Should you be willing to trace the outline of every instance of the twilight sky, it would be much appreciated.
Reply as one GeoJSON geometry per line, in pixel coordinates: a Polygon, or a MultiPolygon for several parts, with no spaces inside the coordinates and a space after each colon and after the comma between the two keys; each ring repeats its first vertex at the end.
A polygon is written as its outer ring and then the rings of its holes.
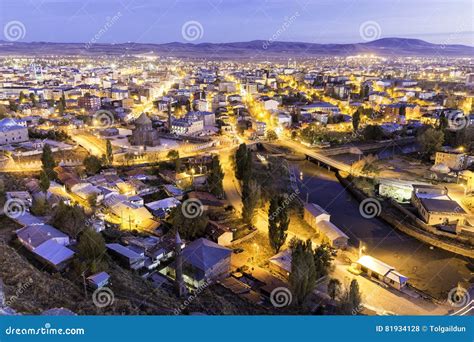
{"type": "Polygon", "coordinates": [[[439,44],[459,44],[474,45],[474,5],[472,0],[176,0],[0,0],[0,40],[8,40],[7,29],[14,24],[24,27],[20,41],[82,42],[117,43],[130,41],[142,43],[162,43],[176,41],[197,43],[206,42],[226,42],[247,41],[256,39],[324,43],[362,42],[382,37],[397,37],[418,38],[439,44]]]}

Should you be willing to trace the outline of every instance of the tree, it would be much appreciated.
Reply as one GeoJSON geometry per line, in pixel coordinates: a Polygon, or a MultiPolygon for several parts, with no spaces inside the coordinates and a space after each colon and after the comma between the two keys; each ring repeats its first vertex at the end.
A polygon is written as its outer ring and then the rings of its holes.
{"type": "Polygon", "coordinates": [[[332,278],[329,282],[327,288],[328,295],[330,296],[332,300],[334,300],[339,296],[341,289],[341,283],[338,279],[332,278]]]}
{"type": "Polygon", "coordinates": [[[402,104],[399,109],[399,116],[401,117],[405,117],[406,115],[406,106],[402,104]]]}
{"type": "Polygon", "coordinates": [[[22,90],[19,95],[19,102],[22,103],[26,100],[26,96],[22,90]]]}
{"type": "Polygon", "coordinates": [[[85,227],[86,217],[83,208],[78,205],[70,206],[61,201],[56,207],[52,217],[51,224],[71,237],[75,239],[79,234],[85,227]]]}
{"type": "Polygon", "coordinates": [[[333,259],[330,246],[326,244],[322,244],[315,248],[314,253],[314,260],[317,277],[317,279],[325,276],[329,273],[329,269],[331,265],[331,262],[333,259]]]}
{"type": "Polygon", "coordinates": [[[260,197],[260,188],[256,181],[252,179],[243,181],[242,194],[242,201],[243,205],[242,212],[242,216],[243,222],[250,225],[253,221],[255,213],[260,197]]]}
{"type": "Polygon", "coordinates": [[[18,107],[19,107],[17,103],[15,102],[17,101],[11,100],[13,101],[9,101],[9,110],[13,111],[14,112],[18,111],[18,107]]]}
{"type": "Polygon", "coordinates": [[[362,133],[365,140],[370,141],[375,141],[383,139],[384,135],[383,129],[380,126],[376,125],[366,125],[362,133]]]}
{"type": "Polygon", "coordinates": [[[268,141],[272,142],[278,139],[278,136],[274,130],[270,130],[269,128],[266,133],[266,137],[268,141]]]}
{"type": "Polygon", "coordinates": [[[288,214],[288,207],[285,203],[285,196],[278,196],[270,200],[270,205],[268,214],[269,230],[269,238],[270,244],[275,253],[278,253],[285,242],[287,237],[287,232],[290,220],[288,214]]]}
{"type": "Polygon", "coordinates": [[[340,308],[341,313],[346,315],[353,314],[351,315],[357,314],[360,309],[362,301],[362,297],[360,292],[358,283],[356,279],[353,279],[350,284],[349,289],[345,289],[341,297],[341,301],[340,308]]]}
{"type": "Polygon", "coordinates": [[[101,234],[96,232],[93,229],[89,228],[84,230],[80,236],[77,248],[77,256],[80,260],[79,269],[75,269],[81,273],[86,271],[90,274],[98,273],[107,269],[107,263],[105,259],[106,249],[105,241],[101,234]]]}
{"type": "Polygon", "coordinates": [[[354,132],[357,132],[359,128],[361,117],[361,113],[359,109],[358,108],[354,114],[353,113],[352,120],[352,124],[354,132]]]}
{"type": "Polygon", "coordinates": [[[357,174],[358,173],[365,175],[377,174],[380,172],[380,168],[378,164],[379,159],[377,155],[369,154],[369,155],[352,164],[352,172],[357,174]]]}
{"type": "Polygon", "coordinates": [[[42,155],[41,158],[43,171],[47,174],[49,179],[52,180],[56,178],[56,174],[54,170],[54,169],[57,165],[54,159],[54,157],[51,149],[49,145],[45,144],[43,147],[42,155]]]}
{"type": "Polygon", "coordinates": [[[37,101],[36,96],[34,93],[30,93],[29,95],[30,101],[31,101],[33,106],[36,106],[37,105],[37,101]]]}
{"type": "Polygon", "coordinates": [[[449,125],[449,121],[444,112],[445,111],[443,111],[440,116],[438,122],[438,128],[439,130],[444,131],[449,125]]]}
{"type": "Polygon", "coordinates": [[[108,165],[112,165],[114,157],[113,156],[113,150],[112,145],[110,140],[107,140],[106,143],[106,164],[108,165]]]}
{"type": "Polygon", "coordinates": [[[291,256],[291,272],[289,276],[289,283],[292,290],[294,300],[301,306],[307,297],[314,289],[316,285],[317,275],[315,266],[311,240],[304,241],[296,239],[294,239],[290,242],[291,256]]]}
{"type": "Polygon", "coordinates": [[[33,198],[33,202],[30,210],[34,215],[39,216],[44,216],[48,213],[49,207],[45,197],[43,196],[36,196],[33,198]]]}
{"type": "Polygon", "coordinates": [[[58,105],[58,111],[61,116],[63,115],[65,111],[65,107],[61,101],[58,105]]]}
{"type": "Polygon", "coordinates": [[[443,144],[444,140],[444,132],[440,131],[433,128],[429,128],[422,132],[417,136],[417,140],[420,145],[422,153],[428,158],[441,148],[443,144]]]}
{"type": "Polygon", "coordinates": [[[60,100],[60,104],[63,109],[63,111],[66,107],[66,100],[64,92],[63,92],[60,100]]]}
{"type": "Polygon", "coordinates": [[[212,157],[212,160],[210,172],[207,178],[208,187],[210,192],[216,196],[222,198],[224,194],[223,185],[224,172],[223,171],[220,162],[219,157],[216,155],[212,157]]]}
{"type": "Polygon", "coordinates": [[[175,170],[176,172],[180,172],[181,168],[181,163],[180,158],[179,151],[175,150],[170,150],[167,155],[167,158],[173,161],[175,165],[175,170]]]}
{"type": "Polygon", "coordinates": [[[92,193],[88,195],[87,200],[88,203],[90,207],[95,207],[97,204],[97,199],[98,197],[96,193],[92,193]]]}
{"type": "Polygon", "coordinates": [[[201,237],[205,235],[206,230],[209,220],[207,215],[201,212],[197,217],[194,209],[198,210],[202,210],[202,208],[195,208],[191,209],[192,204],[188,205],[184,204],[172,210],[170,217],[170,221],[175,229],[178,230],[182,237],[189,240],[194,240],[201,237]],[[186,212],[193,210],[189,214],[186,212]]]}
{"type": "Polygon", "coordinates": [[[40,187],[43,192],[46,193],[50,186],[50,180],[47,173],[43,170],[40,172],[40,176],[39,183],[40,187]]]}
{"type": "Polygon", "coordinates": [[[4,105],[0,105],[0,119],[2,119],[6,117],[7,111],[6,107],[4,105]]]}
{"type": "Polygon", "coordinates": [[[252,161],[251,150],[247,148],[246,144],[242,142],[239,146],[235,154],[236,177],[237,179],[242,180],[247,179],[245,178],[250,178],[252,170],[252,161]]]}
{"type": "Polygon", "coordinates": [[[100,171],[102,167],[102,161],[98,157],[91,155],[89,156],[88,156],[84,159],[83,164],[85,168],[87,173],[93,175],[100,171]]]}

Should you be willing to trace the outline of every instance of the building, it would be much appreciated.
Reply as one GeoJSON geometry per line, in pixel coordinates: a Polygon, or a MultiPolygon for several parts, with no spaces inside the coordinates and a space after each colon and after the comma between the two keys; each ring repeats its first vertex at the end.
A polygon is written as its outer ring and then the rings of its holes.
{"type": "Polygon", "coordinates": [[[112,243],[110,244],[106,244],[107,249],[109,253],[115,257],[122,265],[130,269],[135,270],[139,270],[145,266],[145,255],[137,253],[131,249],[117,243],[112,243]]]}
{"type": "Polygon", "coordinates": [[[186,116],[186,117],[178,119],[173,120],[171,126],[171,133],[178,135],[196,135],[203,132],[204,127],[204,123],[203,119],[197,116],[186,116]]]}
{"type": "Polygon", "coordinates": [[[111,193],[103,199],[103,204],[109,209],[108,213],[116,217],[120,221],[120,225],[122,229],[148,231],[152,231],[158,227],[159,223],[154,219],[152,214],[143,206],[139,206],[132,203],[129,200],[126,196],[115,194],[117,193],[111,193]]]}
{"type": "MultiPolygon", "coordinates": [[[[185,247],[182,252],[183,266],[183,278],[186,284],[194,288],[198,288],[207,283],[212,282],[227,277],[230,272],[232,250],[204,238],[200,238],[192,242],[185,247]]],[[[162,271],[175,278],[176,273],[176,262],[162,271]]]]}
{"type": "Polygon", "coordinates": [[[170,198],[166,198],[156,201],[145,204],[145,207],[148,208],[155,217],[164,218],[166,218],[172,210],[174,208],[175,208],[181,204],[179,200],[174,197],[168,197],[170,198]]]}
{"type": "Polygon", "coordinates": [[[39,225],[33,225],[27,226],[16,231],[17,236],[20,242],[28,249],[32,251],[47,241],[52,240],[58,244],[63,246],[67,246],[70,244],[70,240],[69,236],[65,234],[53,227],[44,223],[39,225]]]}
{"type": "Polygon", "coordinates": [[[27,127],[19,124],[16,120],[9,118],[5,118],[0,121],[0,145],[19,143],[24,142],[29,140],[28,131],[27,127]]]}
{"type": "Polygon", "coordinates": [[[106,286],[109,282],[110,276],[108,273],[104,272],[100,272],[92,275],[87,278],[87,285],[93,289],[97,289],[106,286]]]}
{"type": "Polygon", "coordinates": [[[429,225],[460,225],[464,224],[467,214],[459,204],[448,196],[448,190],[444,187],[439,187],[428,185],[414,185],[413,188],[414,188],[411,200],[412,205],[416,208],[419,214],[425,223],[429,225]]]}
{"type": "Polygon", "coordinates": [[[49,225],[43,224],[39,225],[33,225],[24,227],[16,232],[19,242],[34,254],[40,261],[54,269],[60,271],[66,268],[75,253],[67,247],[70,243],[70,237],[49,225]]]}
{"type": "Polygon", "coordinates": [[[266,123],[261,121],[252,121],[252,127],[254,130],[257,136],[260,137],[264,136],[266,132],[266,123]]]}
{"type": "Polygon", "coordinates": [[[149,146],[151,147],[160,145],[160,141],[157,130],[152,127],[152,122],[144,112],[135,120],[135,127],[132,131],[131,142],[132,145],[145,146],[149,146]]]}
{"type": "Polygon", "coordinates": [[[384,112],[386,118],[390,118],[398,120],[402,117],[406,120],[416,119],[420,118],[420,107],[414,104],[400,103],[396,103],[394,104],[390,104],[385,107],[384,112]]]}
{"type": "Polygon", "coordinates": [[[364,255],[358,260],[356,264],[356,268],[367,274],[371,278],[389,285],[390,286],[399,290],[400,290],[407,284],[408,278],[403,275],[399,273],[392,267],[386,264],[379,260],[368,255],[364,255]]]}
{"type": "Polygon", "coordinates": [[[330,103],[326,102],[317,102],[307,105],[301,106],[301,110],[310,113],[320,112],[328,114],[339,114],[340,111],[338,107],[330,103]]]}
{"type": "Polygon", "coordinates": [[[435,165],[440,165],[442,164],[448,167],[453,171],[457,171],[465,169],[467,162],[467,156],[465,153],[454,151],[446,151],[442,152],[436,152],[435,159],[435,165]]]}
{"type": "Polygon", "coordinates": [[[312,203],[307,203],[304,208],[304,220],[321,235],[322,240],[330,245],[331,247],[336,248],[343,249],[347,248],[349,237],[344,233],[340,229],[330,222],[330,215],[322,208],[316,204],[312,203]]]}
{"type": "Polygon", "coordinates": [[[409,203],[411,199],[413,191],[413,181],[407,181],[396,179],[380,178],[378,181],[378,191],[379,195],[386,198],[390,198],[400,203],[409,203]]]}
{"type": "Polygon", "coordinates": [[[292,267],[291,269],[292,257],[290,248],[280,252],[269,259],[269,269],[287,279],[289,276],[291,272],[292,267]]]}
{"type": "Polygon", "coordinates": [[[84,97],[80,97],[78,100],[78,106],[87,110],[96,111],[100,109],[101,105],[101,100],[99,97],[95,96],[86,96],[84,97]]]}

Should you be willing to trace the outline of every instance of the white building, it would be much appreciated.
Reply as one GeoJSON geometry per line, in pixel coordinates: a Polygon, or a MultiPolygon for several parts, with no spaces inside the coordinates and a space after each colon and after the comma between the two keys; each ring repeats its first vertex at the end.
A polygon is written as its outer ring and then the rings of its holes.
{"type": "Polygon", "coordinates": [[[28,129],[24,126],[19,124],[16,120],[9,118],[5,118],[0,121],[0,145],[16,143],[24,142],[29,140],[28,129]]]}
{"type": "Polygon", "coordinates": [[[319,206],[313,203],[307,203],[304,208],[304,218],[305,222],[315,229],[321,236],[323,241],[328,243],[331,247],[343,249],[347,248],[349,237],[337,227],[330,222],[330,217],[329,213],[319,206]]]}
{"type": "Polygon", "coordinates": [[[204,128],[204,124],[203,120],[189,120],[185,118],[181,118],[183,119],[178,119],[173,121],[172,124],[171,131],[173,134],[182,135],[193,135],[198,134],[202,132],[204,128]]]}

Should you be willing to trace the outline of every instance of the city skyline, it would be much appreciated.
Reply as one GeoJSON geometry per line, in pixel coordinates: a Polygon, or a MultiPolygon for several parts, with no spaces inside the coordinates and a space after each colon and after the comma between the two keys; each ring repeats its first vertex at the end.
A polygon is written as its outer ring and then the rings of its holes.
{"type": "Polygon", "coordinates": [[[473,5],[468,1],[439,2],[417,1],[386,1],[382,7],[379,2],[363,1],[310,1],[303,3],[296,1],[269,1],[265,2],[219,1],[198,2],[190,0],[151,4],[141,0],[133,1],[100,0],[93,2],[85,2],[69,0],[23,1],[7,1],[0,3],[0,20],[4,31],[0,40],[10,40],[7,36],[8,23],[19,21],[25,30],[17,41],[26,42],[40,41],[78,43],[87,43],[100,33],[96,43],[157,43],[179,42],[194,43],[217,43],[240,42],[255,40],[270,40],[317,43],[359,43],[387,37],[415,38],[438,44],[459,44],[474,46],[473,33],[469,8],[473,5]]]}

